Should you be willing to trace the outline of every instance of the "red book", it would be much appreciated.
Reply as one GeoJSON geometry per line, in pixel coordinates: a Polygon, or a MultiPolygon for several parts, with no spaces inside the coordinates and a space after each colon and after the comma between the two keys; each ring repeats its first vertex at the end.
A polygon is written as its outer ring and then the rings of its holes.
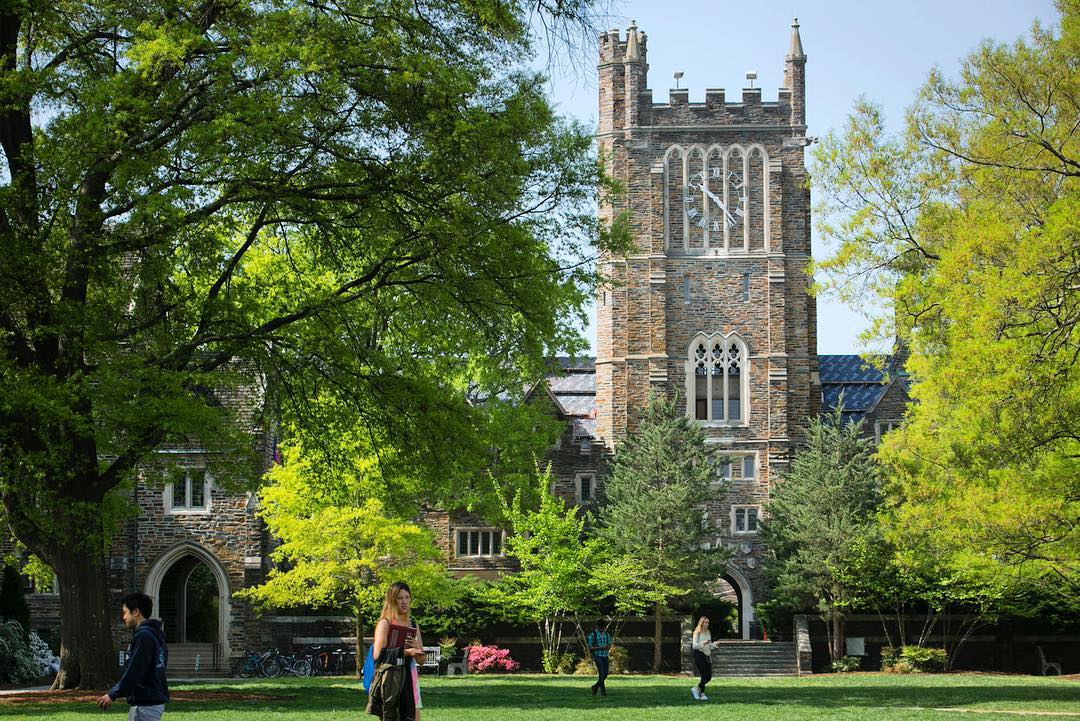
{"type": "Polygon", "coordinates": [[[386,646],[388,648],[404,648],[407,639],[415,637],[416,633],[416,629],[412,627],[399,625],[391,622],[389,628],[386,646]]]}

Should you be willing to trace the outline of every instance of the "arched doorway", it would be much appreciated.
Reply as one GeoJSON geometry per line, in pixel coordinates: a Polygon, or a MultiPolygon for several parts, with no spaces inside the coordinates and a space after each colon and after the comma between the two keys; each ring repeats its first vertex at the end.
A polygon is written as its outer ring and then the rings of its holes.
{"type": "Polygon", "coordinates": [[[161,619],[166,637],[174,643],[216,643],[220,641],[218,623],[221,593],[213,574],[208,565],[197,556],[189,555],[177,561],[166,571],[160,586],[158,602],[158,615],[161,619]]]}
{"type": "Polygon", "coordinates": [[[219,644],[223,658],[229,658],[230,587],[228,575],[220,562],[212,552],[194,543],[182,543],[161,555],[148,574],[146,582],[146,592],[154,600],[156,616],[162,620],[167,640],[172,644],[219,644]]]}
{"type": "Polygon", "coordinates": [[[751,624],[755,619],[753,604],[754,600],[752,588],[744,576],[737,570],[729,568],[720,580],[720,588],[726,586],[734,596],[737,604],[738,617],[737,626],[741,638],[748,641],[751,637],[751,624]]]}

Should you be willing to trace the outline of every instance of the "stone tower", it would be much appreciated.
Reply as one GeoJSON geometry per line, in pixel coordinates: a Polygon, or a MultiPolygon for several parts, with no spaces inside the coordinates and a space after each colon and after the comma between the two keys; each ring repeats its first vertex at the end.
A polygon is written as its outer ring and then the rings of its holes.
{"type": "Polygon", "coordinates": [[[811,254],[809,196],[805,163],[805,62],[797,21],[793,22],[784,85],[775,101],[762,101],[760,88],[744,88],[739,102],[727,102],[723,89],[706,89],[704,103],[689,103],[687,89],[670,89],[667,103],[655,103],[647,86],[647,40],[632,23],[625,36],[616,29],[600,36],[598,146],[610,172],[627,191],[600,211],[606,219],[625,213],[635,246],[628,255],[601,259],[613,283],[599,291],[597,302],[596,434],[609,449],[635,422],[650,390],[684,397],[688,415],[704,424],[709,445],[733,461],[724,471],[732,480],[731,491],[708,508],[708,521],[716,530],[716,543],[734,544],[738,550],[730,578],[741,593],[744,633],[753,615],[748,609],[756,586],[759,551],[755,526],[775,472],[782,472],[820,403],[816,348],[816,309],[806,268],[811,254]]]}

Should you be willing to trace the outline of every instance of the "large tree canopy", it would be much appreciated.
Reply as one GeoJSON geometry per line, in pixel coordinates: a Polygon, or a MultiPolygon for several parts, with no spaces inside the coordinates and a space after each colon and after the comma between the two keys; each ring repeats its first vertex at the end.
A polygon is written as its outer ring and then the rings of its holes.
{"type": "Polygon", "coordinates": [[[823,230],[838,243],[839,253],[820,264],[830,281],[848,289],[878,292],[897,312],[879,327],[896,333],[910,345],[914,404],[903,429],[889,436],[879,453],[892,484],[897,538],[930,538],[936,547],[952,549],[953,563],[990,574],[1004,570],[1052,580],[1076,593],[1080,555],[1080,336],[1080,1],[1062,0],[1060,29],[1034,27],[1029,36],[1008,45],[986,42],[966,59],[956,81],[933,71],[908,117],[907,131],[899,138],[887,134],[878,108],[862,102],[842,134],[830,136],[816,152],[816,176],[826,194],[823,230]]]}
{"type": "Polygon", "coordinates": [[[0,12],[0,141],[4,154],[0,209],[0,482],[4,519],[22,543],[56,570],[62,590],[62,686],[102,687],[115,666],[108,629],[103,558],[134,476],[166,444],[203,448],[211,462],[238,465],[214,475],[221,481],[257,478],[249,432],[270,425],[267,406],[281,413],[285,429],[366,432],[376,464],[406,457],[443,467],[425,448],[451,449],[437,440],[486,426],[473,399],[520,389],[547,351],[574,344],[573,327],[593,281],[587,260],[601,239],[590,208],[598,179],[587,132],[559,121],[542,95],[542,80],[514,70],[529,51],[528,8],[537,9],[556,24],[584,20],[589,2],[506,3],[495,0],[188,1],[62,0],[52,3],[10,2],[0,12]],[[243,389],[255,402],[221,402],[229,389],[243,389]]]}

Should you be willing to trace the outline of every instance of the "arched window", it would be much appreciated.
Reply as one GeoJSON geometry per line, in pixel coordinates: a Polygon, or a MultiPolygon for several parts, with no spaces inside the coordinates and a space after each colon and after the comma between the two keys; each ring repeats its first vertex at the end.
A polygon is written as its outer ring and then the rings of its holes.
{"type": "Polygon", "coordinates": [[[687,382],[688,415],[697,420],[721,422],[736,425],[745,424],[749,409],[748,386],[748,355],[745,343],[736,335],[700,334],[690,343],[687,382]]]}

